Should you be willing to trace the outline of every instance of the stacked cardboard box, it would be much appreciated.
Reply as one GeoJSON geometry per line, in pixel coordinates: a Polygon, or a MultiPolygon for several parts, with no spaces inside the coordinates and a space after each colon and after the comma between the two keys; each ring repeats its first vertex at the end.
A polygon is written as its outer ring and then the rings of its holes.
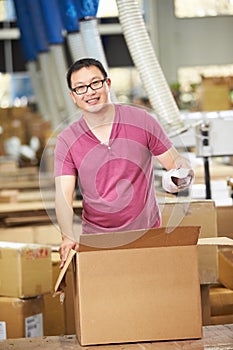
{"type": "Polygon", "coordinates": [[[219,251],[218,255],[219,261],[219,278],[218,278],[220,283],[227,288],[233,290],[233,250],[231,249],[224,249],[220,251],[219,251]]]}
{"type": "Polygon", "coordinates": [[[13,203],[17,202],[17,200],[19,192],[16,190],[0,190],[0,203],[13,203]]]}
{"type": "Polygon", "coordinates": [[[51,123],[43,120],[43,118],[40,114],[33,112],[27,107],[13,107],[11,108],[1,108],[0,119],[0,125],[2,128],[2,133],[1,138],[4,143],[8,139],[12,137],[16,137],[20,139],[21,144],[28,144],[32,136],[35,136],[39,138],[42,147],[44,147],[48,138],[51,133],[51,123]]]}
{"type": "Polygon", "coordinates": [[[41,295],[32,298],[24,299],[13,297],[0,297],[0,339],[14,338],[31,337],[43,336],[43,308],[44,310],[43,296],[41,295]]]}
{"type": "Polygon", "coordinates": [[[26,131],[25,118],[28,113],[29,113],[29,109],[26,107],[17,108],[13,107],[14,108],[1,108],[0,119],[0,124],[2,128],[2,133],[1,137],[4,142],[8,139],[13,136],[19,138],[19,139],[23,144],[25,143],[27,138],[26,135],[26,131]]]}
{"type": "MultiPolygon", "coordinates": [[[[169,228],[169,227],[186,226],[200,226],[200,238],[217,237],[217,216],[215,204],[214,200],[196,200],[188,201],[185,197],[182,199],[171,199],[165,203],[161,199],[159,204],[162,215],[162,227],[169,228]]],[[[218,278],[218,260],[217,247],[213,245],[214,246],[199,246],[198,249],[199,274],[200,278],[200,283],[204,285],[207,284],[216,283],[218,278]]]]}
{"type": "MultiPolygon", "coordinates": [[[[61,304],[58,298],[53,298],[53,293],[44,294],[43,320],[44,328],[44,335],[49,336],[65,334],[75,334],[74,302],[73,293],[73,277],[71,267],[69,267],[66,276],[66,283],[67,285],[65,302],[61,304]]],[[[25,243],[30,244],[48,245],[52,248],[51,257],[53,285],[53,287],[60,271],[60,257],[57,251],[58,247],[61,243],[61,233],[55,225],[44,225],[42,226],[30,226],[6,228],[0,228],[0,241],[25,243]]]]}
{"type": "Polygon", "coordinates": [[[60,231],[58,229],[55,225],[49,224],[51,225],[41,225],[17,227],[0,228],[0,241],[20,242],[23,243],[31,243],[47,245],[54,246],[58,246],[62,243],[60,231]]]}
{"type": "Polygon", "coordinates": [[[218,253],[218,284],[206,285],[204,291],[204,299],[203,304],[208,322],[207,324],[211,324],[215,325],[222,324],[228,324],[233,322],[233,253],[232,246],[229,248],[223,245],[222,249],[220,246],[218,253]]]}
{"type": "MultiPolygon", "coordinates": [[[[218,280],[220,284],[216,286],[212,286],[209,293],[211,309],[211,324],[226,324],[233,323],[233,250],[225,247],[220,249],[218,253],[218,280]]],[[[227,206],[217,206],[217,216],[218,232],[218,236],[226,236],[232,239],[233,237],[233,205],[227,206]]]]}
{"type": "Polygon", "coordinates": [[[217,220],[218,232],[218,236],[225,236],[233,239],[233,205],[228,205],[224,206],[217,206],[217,220]]]}
{"type": "Polygon", "coordinates": [[[233,84],[233,77],[203,77],[200,90],[200,95],[201,111],[209,111],[230,110],[232,107],[230,96],[230,92],[232,88],[233,84]]]}
{"type": "Polygon", "coordinates": [[[51,250],[49,246],[23,243],[0,242],[0,323],[2,332],[1,334],[2,338],[32,337],[43,335],[43,295],[51,292],[52,288],[51,250]]]}
{"type": "Polygon", "coordinates": [[[211,316],[211,324],[226,324],[233,323],[233,290],[227,288],[222,285],[217,285],[219,286],[212,286],[210,289],[210,294],[211,316]]]}
{"type": "MultiPolygon", "coordinates": [[[[73,298],[73,286],[72,277],[73,279],[71,268],[69,268],[66,275],[67,291],[67,296],[63,305],[61,304],[58,298],[54,298],[52,290],[50,292],[43,295],[43,322],[44,335],[49,336],[65,334],[75,334],[75,328],[73,298]]],[[[41,245],[50,245],[52,250],[54,250],[61,242],[61,237],[60,233],[54,225],[44,225],[46,226],[24,227],[20,227],[4,229],[0,229],[0,241],[7,241],[25,243],[26,241],[28,246],[35,243],[41,245]]],[[[52,278],[52,285],[54,285],[60,271],[60,257],[57,251],[51,251],[52,278]]],[[[26,301],[27,299],[19,299],[17,305],[19,305],[22,300],[22,312],[27,305],[26,301]]],[[[35,299],[32,303],[39,303],[35,299]]],[[[0,327],[4,325],[1,324],[1,318],[0,316],[0,327]]],[[[15,304],[14,297],[11,301],[15,304]]],[[[0,300],[4,300],[0,296],[0,300]]],[[[8,302],[10,302],[11,298],[9,298],[8,302]]],[[[24,333],[20,332],[21,336],[24,333]]],[[[40,307],[42,304],[40,301],[40,307]]]]}

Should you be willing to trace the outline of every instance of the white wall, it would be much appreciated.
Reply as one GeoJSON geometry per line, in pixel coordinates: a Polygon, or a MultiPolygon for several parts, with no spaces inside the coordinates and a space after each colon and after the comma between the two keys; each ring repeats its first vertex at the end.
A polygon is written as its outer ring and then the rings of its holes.
{"type": "Polygon", "coordinates": [[[213,65],[233,64],[233,16],[225,16],[198,18],[182,19],[176,18],[174,14],[173,0],[145,0],[146,15],[153,45],[164,73],[169,83],[177,81],[177,69],[182,66],[213,65]]]}

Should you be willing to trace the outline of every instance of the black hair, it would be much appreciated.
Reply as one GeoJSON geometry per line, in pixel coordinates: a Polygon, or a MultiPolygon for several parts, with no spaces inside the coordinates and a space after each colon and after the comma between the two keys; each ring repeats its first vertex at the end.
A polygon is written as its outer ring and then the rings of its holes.
{"type": "Polygon", "coordinates": [[[85,67],[96,66],[100,70],[103,75],[104,79],[107,78],[107,73],[101,62],[96,59],[92,58],[83,58],[79,60],[78,60],[71,65],[68,70],[67,73],[66,77],[68,86],[70,90],[72,90],[71,81],[71,74],[85,67]]]}

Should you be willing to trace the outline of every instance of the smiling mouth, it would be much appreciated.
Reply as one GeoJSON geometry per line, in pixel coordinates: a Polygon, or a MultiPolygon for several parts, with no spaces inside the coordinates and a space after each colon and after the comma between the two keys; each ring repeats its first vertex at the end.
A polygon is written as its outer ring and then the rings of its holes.
{"type": "Polygon", "coordinates": [[[90,104],[98,102],[100,98],[91,98],[93,99],[89,99],[85,102],[89,104],[90,104]]]}

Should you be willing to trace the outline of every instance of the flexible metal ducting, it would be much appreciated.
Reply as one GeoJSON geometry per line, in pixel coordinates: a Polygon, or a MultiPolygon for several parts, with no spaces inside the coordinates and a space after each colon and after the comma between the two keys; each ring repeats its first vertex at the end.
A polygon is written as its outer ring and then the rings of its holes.
{"type": "Polygon", "coordinates": [[[142,15],[140,7],[137,0],[126,1],[124,0],[116,0],[119,13],[119,18],[128,48],[134,63],[139,73],[153,109],[156,113],[159,120],[170,137],[179,134],[187,129],[182,120],[177,106],[163,73],[152,46],[142,15]]]}
{"type": "Polygon", "coordinates": [[[52,126],[55,127],[61,122],[62,118],[61,112],[58,108],[56,98],[54,91],[54,88],[52,83],[51,76],[54,73],[51,73],[51,68],[52,64],[51,57],[49,53],[50,52],[42,52],[38,54],[38,59],[41,69],[41,75],[43,83],[43,85],[48,103],[49,109],[49,119],[52,123],[52,126]]]}
{"type": "Polygon", "coordinates": [[[68,45],[73,61],[75,61],[79,59],[87,56],[84,45],[82,36],[80,30],[77,13],[73,0],[57,0],[58,8],[59,6],[60,14],[62,19],[63,25],[66,31],[66,36],[68,45]]]}
{"type": "Polygon", "coordinates": [[[75,106],[69,95],[69,93],[66,84],[66,78],[67,66],[64,49],[63,42],[64,44],[64,39],[62,34],[63,26],[58,6],[56,0],[40,0],[41,8],[45,25],[45,29],[47,34],[52,61],[51,72],[53,72],[52,76],[56,77],[58,84],[54,84],[54,88],[57,94],[57,102],[60,108],[62,114],[63,120],[77,112],[75,106]]]}
{"type": "Polygon", "coordinates": [[[80,20],[80,28],[83,39],[88,57],[92,57],[98,59],[104,66],[107,71],[108,67],[108,66],[106,58],[102,44],[98,30],[97,23],[97,19],[95,18],[92,18],[88,19],[84,19],[80,20]]]}
{"type": "Polygon", "coordinates": [[[25,0],[23,1],[19,1],[18,4],[20,7],[25,4],[29,18],[29,28],[26,29],[31,32],[33,36],[33,41],[36,47],[37,55],[38,66],[40,71],[43,91],[44,91],[44,102],[47,106],[47,112],[48,118],[55,126],[60,118],[53,92],[53,88],[51,83],[49,66],[48,62],[50,58],[48,44],[45,31],[44,30],[44,26],[41,14],[40,6],[38,0],[25,0]]]}
{"type": "Polygon", "coordinates": [[[26,63],[26,67],[32,82],[32,85],[34,90],[39,111],[45,120],[49,120],[49,113],[44,91],[42,87],[41,75],[39,71],[38,72],[37,62],[35,61],[27,61],[26,63]]]}
{"type": "MultiPolygon", "coordinates": [[[[96,16],[98,8],[99,0],[75,0],[75,5],[77,10],[79,21],[81,34],[83,38],[84,46],[85,44],[86,52],[88,57],[92,57],[98,59],[103,65],[108,72],[108,66],[105,54],[103,47],[98,29],[96,16]]],[[[112,101],[117,101],[115,94],[113,89],[111,89],[111,97],[112,101]]]]}
{"type": "Polygon", "coordinates": [[[87,57],[87,55],[84,43],[83,42],[83,38],[81,34],[81,32],[73,32],[67,34],[67,40],[68,44],[71,54],[73,61],[75,61],[85,57],[87,57]]]}
{"type": "MultiPolygon", "coordinates": [[[[42,74],[46,81],[51,90],[50,94],[54,96],[53,97],[54,103],[58,113],[59,117],[57,121],[61,120],[64,113],[64,100],[58,77],[56,71],[55,67],[53,54],[51,48],[49,37],[49,30],[46,25],[45,18],[44,14],[42,10],[43,8],[39,0],[35,0],[32,10],[32,16],[35,16],[34,8],[38,10],[37,15],[38,13],[38,21],[41,26],[40,32],[42,32],[46,39],[46,44],[47,50],[39,51],[39,60],[41,60],[41,56],[43,55],[42,61],[44,66],[41,66],[42,74]],[[48,81],[48,74],[50,75],[49,82],[48,81]],[[46,73],[46,77],[44,76],[46,73]]],[[[37,39],[39,33],[37,31],[37,39]]],[[[40,36],[39,39],[40,41],[40,36]]]]}
{"type": "Polygon", "coordinates": [[[20,33],[20,39],[24,55],[26,62],[26,66],[29,73],[32,83],[33,88],[36,98],[39,111],[46,120],[48,119],[48,108],[45,102],[44,90],[43,90],[40,78],[39,77],[37,62],[37,51],[32,30],[31,29],[31,24],[29,15],[28,11],[28,7],[26,3],[19,0],[14,0],[14,5],[16,13],[17,19],[17,23],[19,27],[20,33]]]}

